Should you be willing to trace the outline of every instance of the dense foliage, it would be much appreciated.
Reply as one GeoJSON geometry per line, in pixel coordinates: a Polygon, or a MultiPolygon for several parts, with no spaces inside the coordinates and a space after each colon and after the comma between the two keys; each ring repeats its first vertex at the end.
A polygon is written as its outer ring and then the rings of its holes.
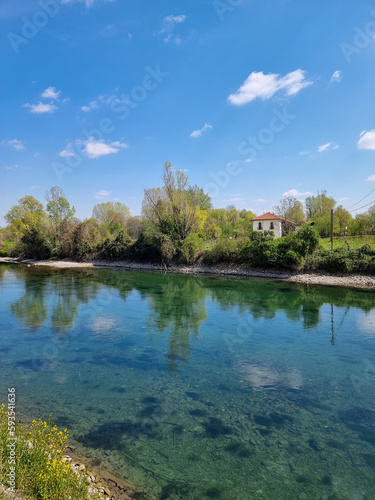
{"type": "Polygon", "coordinates": [[[4,216],[8,226],[0,230],[0,256],[12,255],[38,259],[65,258],[80,260],[100,259],[115,260],[130,260],[142,262],[201,264],[224,264],[276,268],[284,268],[341,272],[374,272],[374,256],[370,247],[352,249],[346,234],[375,234],[375,206],[354,218],[341,206],[335,208],[334,223],[334,232],[342,237],[346,247],[331,252],[319,247],[319,238],[330,234],[330,213],[337,203],[323,191],[306,199],[304,212],[302,202],[291,196],[287,196],[273,209],[275,213],[285,218],[286,236],[274,240],[273,233],[253,231],[253,212],[244,209],[240,211],[233,206],[222,208],[213,208],[210,196],[197,186],[189,186],[187,177],[182,171],[174,170],[171,164],[166,161],[162,177],[163,186],[145,190],[141,216],[132,216],[128,206],[119,202],[107,202],[94,205],[91,218],[80,222],[75,216],[75,209],[66,198],[61,188],[53,187],[45,194],[46,206],[32,196],[25,196],[4,216]],[[295,233],[293,223],[300,228],[295,233]]]}

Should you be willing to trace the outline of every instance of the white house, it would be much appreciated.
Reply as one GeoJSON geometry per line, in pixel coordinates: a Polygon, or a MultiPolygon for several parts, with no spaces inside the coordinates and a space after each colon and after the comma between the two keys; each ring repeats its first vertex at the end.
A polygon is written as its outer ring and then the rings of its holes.
{"type": "Polygon", "coordinates": [[[291,226],[295,231],[296,227],[296,224],[284,218],[269,212],[259,216],[252,219],[254,231],[259,231],[263,233],[266,231],[273,231],[275,239],[286,235],[291,229],[291,226]]]}

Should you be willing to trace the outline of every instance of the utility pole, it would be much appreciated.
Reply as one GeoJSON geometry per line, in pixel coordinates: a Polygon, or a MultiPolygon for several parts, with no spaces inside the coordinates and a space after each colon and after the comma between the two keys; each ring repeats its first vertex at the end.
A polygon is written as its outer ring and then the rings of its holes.
{"type": "Polygon", "coordinates": [[[331,250],[333,250],[333,215],[334,211],[335,210],[331,209],[331,250]]]}

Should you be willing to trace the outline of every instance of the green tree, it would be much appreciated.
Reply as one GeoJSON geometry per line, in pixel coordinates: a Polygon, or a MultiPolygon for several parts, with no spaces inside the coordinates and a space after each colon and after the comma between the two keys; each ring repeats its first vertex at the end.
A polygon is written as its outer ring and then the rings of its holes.
{"type": "Polygon", "coordinates": [[[163,234],[168,236],[178,248],[180,247],[187,236],[194,231],[197,221],[197,203],[195,197],[189,199],[187,192],[187,186],[188,178],[182,171],[173,169],[171,163],[165,162],[162,177],[164,185],[162,188],[146,189],[142,208],[143,216],[163,234]]]}
{"type": "Polygon", "coordinates": [[[348,226],[349,228],[353,220],[353,218],[349,212],[340,205],[335,209],[334,216],[335,226],[337,226],[338,232],[341,234],[345,234],[346,231],[348,226]]]}
{"type": "Polygon", "coordinates": [[[327,196],[327,191],[323,190],[324,191],[318,192],[317,196],[311,196],[306,198],[305,202],[306,216],[308,220],[313,220],[330,214],[331,209],[335,208],[336,202],[333,198],[327,196]]]}
{"type": "Polygon", "coordinates": [[[112,234],[119,231],[125,227],[127,219],[130,217],[131,213],[129,208],[125,204],[118,202],[107,202],[105,203],[97,204],[93,207],[92,216],[95,219],[101,224],[108,228],[109,232],[112,234]]]}
{"type": "Polygon", "coordinates": [[[200,210],[206,211],[212,209],[212,202],[211,198],[209,194],[204,192],[203,188],[199,188],[197,185],[188,187],[186,194],[187,194],[187,199],[189,203],[195,203],[200,210]]]}
{"type": "Polygon", "coordinates": [[[279,204],[272,208],[276,214],[282,217],[299,225],[302,224],[305,218],[303,208],[303,204],[293,196],[289,195],[291,196],[286,196],[280,200],[279,204]]]}
{"type": "Polygon", "coordinates": [[[47,203],[47,212],[57,234],[63,233],[68,224],[74,221],[75,208],[70,206],[70,204],[66,198],[62,189],[56,186],[47,191],[45,196],[47,203]]]}
{"type": "Polygon", "coordinates": [[[20,238],[24,235],[26,231],[39,230],[42,226],[46,216],[43,206],[39,201],[32,196],[26,196],[18,200],[18,204],[13,206],[4,217],[9,225],[9,230],[13,237],[20,238]]]}

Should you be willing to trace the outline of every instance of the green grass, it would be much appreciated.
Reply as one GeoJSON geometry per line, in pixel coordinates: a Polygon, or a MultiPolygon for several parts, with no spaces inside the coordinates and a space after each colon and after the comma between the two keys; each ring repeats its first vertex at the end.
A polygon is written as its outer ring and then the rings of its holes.
{"type": "MultiPolygon", "coordinates": [[[[367,244],[373,249],[375,249],[375,235],[367,235],[365,236],[347,236],[346,240],[352,250],[360,248],[367,244]]],[[[342,248],[346,249],[348,248],[344,237],[334,237],[333,242],[333,248],[336,249],[342,248]]],[[[331,250],[331,243],[330,238],[320,238],[320,247],[324,250],[331,250]]]]}
{"type": "Polygon", "coordinates": [[[3,404],[0,408],[0,482],[7,488],[14,485],[8,483],[10,473],[15,472],[15,484],[14,489],[26,495],[31,499],[66,500],[70,499],[79,500],[88,500],[88,483],[85,477],[76,474],[63,457],[65,451],[68,434],[67,430],[61,431],[51,422],[47,423],[40,420],[35,420],[29,425],[12,424],[13,419],[3,404]],[[10,431],[15,433],[16,440],[9,441],[10,431]],[[9,443],[14,444],[14,450],[9,449],[9,443]]]}

